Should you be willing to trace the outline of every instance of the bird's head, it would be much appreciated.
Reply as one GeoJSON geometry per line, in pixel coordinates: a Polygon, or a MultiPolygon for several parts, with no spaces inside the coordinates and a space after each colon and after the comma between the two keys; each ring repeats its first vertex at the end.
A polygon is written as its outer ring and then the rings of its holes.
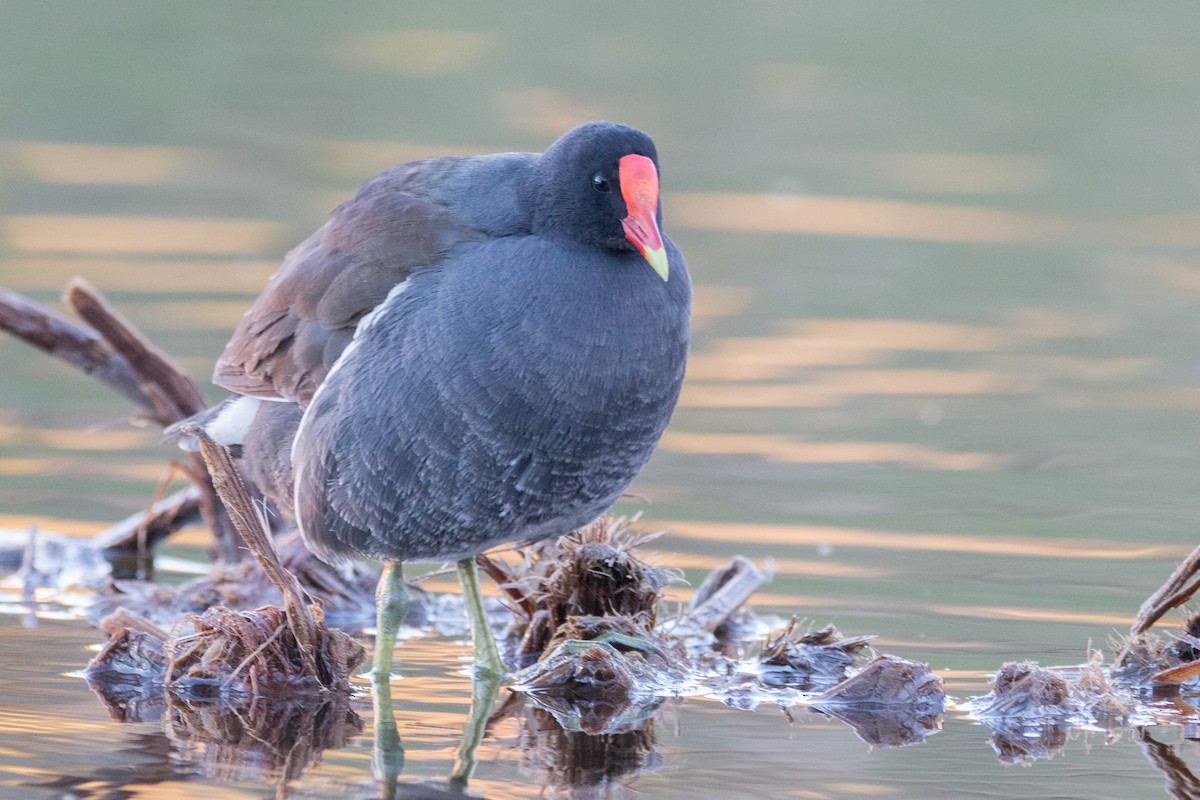
{"type": "Polygon", "coordinates": [[[575,128],[557,141],[539,158],[533,173],[535,202],[534,232],[565,237],[584,244],[613,251],[637,251],[666,282],[668,278],[668,260],[660,232],[661,211],[657,155],[653,141],[641,131],[617,123],[591,122],[575,128]]]}

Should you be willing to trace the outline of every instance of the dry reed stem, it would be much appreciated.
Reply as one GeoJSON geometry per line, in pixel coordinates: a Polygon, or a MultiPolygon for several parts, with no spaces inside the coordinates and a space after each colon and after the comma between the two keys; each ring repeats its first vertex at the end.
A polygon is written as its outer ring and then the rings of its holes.
{"type": "Polygon", "coordinates": [[[195,437],[217,493],[223,502],[237,531],[270,580],[282,592],[288,624],[305,657],[306,671],[310,668],[313,676],[321,675],[317,663],[318,623],[308,606],[303,591],[295,577],[283,567],[228,450],[213,440],[198,423],[189,423],[180,430],[183,434],[195,437]]]}
{"type": "Polygon", "coordinates": [[[1164,584],[1142,604],[1137,618],[1131,629],[1131,634],[1136,635],[1145,632],[1168,611],[1185,603],[1200,589],[1200,579],[1197,575],[1200,571],[1200,546],[1197,546],[1186,559],[1179,564],[1164,584]]]}

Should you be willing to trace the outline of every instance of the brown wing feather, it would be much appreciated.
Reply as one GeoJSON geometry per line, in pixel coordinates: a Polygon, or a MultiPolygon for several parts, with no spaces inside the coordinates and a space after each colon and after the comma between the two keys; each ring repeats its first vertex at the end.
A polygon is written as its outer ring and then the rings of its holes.
{"type": "Polygon", "coordinates": [[[305,406],[350,340],[359,320],[385,299],[389,291],[418,268],[437,264],[455,244],[481,236],[443,205],[423,196],[420,163],[403,165],[364,184],[354,196],[335,211],[329,222],[288,254],[260,296],[245,315],[216,365],[213,381],[219,385],[245,396],[293,400],[305,406]]]}

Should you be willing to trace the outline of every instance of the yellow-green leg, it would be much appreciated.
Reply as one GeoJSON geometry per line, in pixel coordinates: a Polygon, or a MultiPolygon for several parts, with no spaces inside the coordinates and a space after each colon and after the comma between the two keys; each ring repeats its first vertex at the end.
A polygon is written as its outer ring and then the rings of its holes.
{"type": "Polygon", "coordinates": [[[471,557],[457,562],[458,575],[462,586],[467,613],[471,628],[476,672],[496,678],[503,677],[504,668],[495,639],[488,623],[479,584],[478,574],[475,559],[471,557]]]}
{"type": "Polygon", "coordinates": [[[374,774],[383,786],[383,798],[389,799],[395,796],[396,780],[403,768],[405,755],[396,724],[390,690],[393,653],[399,628],[403,621],[409,604],[409,596],[404,583],[401,562],[389,562],[384,565],[376,592],[377,616],[377,628],[372,672],[375,730],[373,760],[374,774]]]}
{"type": "Polygon", "coordinates": [[[373,695],[374,715],[374,746],[372,756],[372,766],[374,775],[381,785],[383,800],[392,800],[396,795],[397,780],[403,769],[405,761],[405,752],[398,731],[390,689],[390,683],[385,681],[375,681],[373,695]]]}
{"type": "Polygon", "coordinates": [[[476,751],[484,736],[487,724],[500,684],[500,675],[481,672],[472,680],[472,700],[462,740],[449,779],[450,789],[465,789],[477,765],[476,751]]]}
{"type": "Polygon", "coordinates": [[[387,684],[390,680],[393,655],[398,631],[406,614],[409,603],[409,596],[404,583],[401,563],[397,561],[385,562],[377,588],[376,596],[377,614],[377,628],[372,675],[375,685],[387,684]]]}

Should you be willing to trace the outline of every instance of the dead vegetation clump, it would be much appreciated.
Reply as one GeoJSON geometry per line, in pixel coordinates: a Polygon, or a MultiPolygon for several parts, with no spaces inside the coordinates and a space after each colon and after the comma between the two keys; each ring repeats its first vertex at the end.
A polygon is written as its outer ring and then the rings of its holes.
{"type": "Polygon", "coordinates": [[[1173,669],[1182,663],[1175,648],[1174,643],[1154,633],[1129,634],[1122,642],[1113,642],[1113,647],[1118,653],[1111,669],[1111,677],[1113,681],[1123,686],[1144,690],[1153,688],[1153,676],[1165,670],[1173,669]]]}
{"type": "Polygon", "coordinates": [[[1041,667],[1034,662],[1008,662],[999,669],[993,679],[991,692],[979,699],[976,715],[981,718],[998,718],[1021,723],[1046,721],[1065,718],[1076,712],[1067,679],[1059,672],[1041,667]]]}
{"type": "Polygon", "coordinates": [[[319,605],[311,607],[316,625],[311,654],[296,636],[289,634],[287,615],[279,606],[266,606],[254,611],[236,611],[219,605],[189,619],[193,630],[190,634],[168,638],[163,651],[168,657],[166,684],[178,693],[203,696],[209,686],[224,696],[238,692],[253,696],[280,698],[309,692],[320,693],[339,688],[348,688],[344,681],[365,659],[365,650],[361,643],[325,625],[319,605]]]}
{"type": "Polygon", "coordinates": [[[340,630],[326,626],[321,606],[308,603],[295,577],[283,567],[226,450],[210,439],[197,425],[188,431],[197,438],[214,484],[238,531],[266,577],[282,595],[284,606],[265,606],[254,611],[237,611],[218,604],[198,615],[190,613],[164,636],[161,628],[131,613],[119,614],[108,626],[116,641],[104,649],[87,668],[91,675],[121,674],[127,657],[132,674],[140,675],[149,663],[144,656],[155,648],[144,637],[159,638],[166,662],[162,683],[168,691],[184,696],[249,697],[267,696],[286,697],[307,694],[349,693],[349,677],[365,656],[363,645],[340,630]]]}
{"type": "MultiPolygon", "coordinates": [[[[351,738],[362,732],[363,722],[349,706],[350,692],[326,690],[300,667],[301,658],[288,643],[281,611],[275,607],[252,613],[216,608],[178,623],[170,632],[127,610],[119,611],[101,623],[114,634],[84,672],[86,680],[115,720],[128,723],[160,721],[169,738],[190,753],[190,760],[213,778],[241,774],[249,760],[274,776],[281,787],[318,763],[324,749],[345,747],[351,738]]],[[[363,657],[362,646],[347,637],[324,637],[319,646],[344,649],[322,656],[328,663],[340,662],[350,672],[363,657]]]]}
{"type": "Polygon", "coordinates": [[[266,606],[253,611],[237,611],[218,604],[200,614],[187,614],[168,631],[125,609],[104,619],[100,624],[112,637],[84,670],[87,679],[104,694],[118,698],[122,692],[142,696],[165,689],[179,698],[237,700],[247,698],[285,699],[305,694],[321,694],[349,688],[345,680],[365,659],[365,649],[358,641],[337,630],[324,626],[319,606],[312,609],[317,627],[312,645],[316,653],[304,653],[295,635],[290,635],[285,611],[277,606],[266,606]]]}
{"type": "Polygon", "coordinates": [[[798,617],[792,617],[786,628],[774,637],[768,640],[759,656],[760,680],[768,686],[786,686],[805,691],[819,691],[832,687],[848,677],[850,668],[870,649],[869,644],[875,636],[863,636],[844,638],[833,625],[801,633],[798,617]]]}
{"type": "Polygon", "coordinates": [[[992,746],[1004,763],[1025,763],[1052,756],[1065,745],[1072,727],[1083,726],[1117,732],[1128,724],[1130,704],[1128,698],[1112,685],[1102,666],[1100,654],[1094,651],[1088,663],[1076,670],[1045,669],[1033,662],[1011,662],[1004,664],[994,677],[991,692],[973,701],[972,715],[993,730],[992,746]]]}
{"type": "Polygon", "coordinates": [[[525,667],[513,678],[516,686],[530,693],[570,695],[585,702],[623,703],[633,696],[650,695],[665,682],[683,680],[685,656],[681,642],[660,632],[658,616],[662,593],[669,579],[668,573],[639,559],[633,550],[650,537],[632,530],[627,520],[603,517],[592,524],[556,540],[545,541],[528,549],[520,563],[481,557],[481,565],[502,587],[515,613],[508,639],[516,643],[514,660],[525,667]]]}
{"type": "MultiPolygon", "coordinates": [[[[228,565],[216,565],[208,574],[175,586],[140,580],[111,580],[99,588],[97,600],[90,612],[96,619],[123,608],[168,627],[185,614],[199,614],[217,605],[233,609],[250,610],[264,606],[283,604],[283,594],[255,559],[228,565]]],[[[321,606],[327,620],[340,627],[352,629],[371,622],[374,616],[373,595],[378,576],[362,563],[335,567],[324,563],[310,553],[296,531],[275,538],[274,543],[282,566],[294,576],[308,598],[321,606]]]]}
{"type": "Polygon", "coordinates": [[[568,638],[595,638],[607,631],[650,639],[657,622],[658,605],[669,578],[668,573],[639,559],[632,550],[652,537],[633,531],[627,519],[605,517],[566,536],[540,542],[526,549],[519,563],[481,556],[480,565],[502,588],[514,612],[514,621],[509,631],[509,639],[516,642],[514,657],[519,665],[528,665],[543,655],[554,644],[568,638]]]}
{"type": "Polygon", "coordinates": [[[1112,671],[1113,680],[1123,686],[1143,691],[1165,686],[1180,686],[1195,681],[1200,675],[1200,613],[1189,617],[1180,629],[1170,634],[1169,640],[1148,631],[1132,633],[1119,643],[1114,643],[1113,647],[1118,653],[1112,671]]]}
{"type": "Polygon", "coordinates": [[[829,708],[837,706],[883,706],[934,707],[940,712],[944,705],[946,695],[942,679],[931,671],[929,665],[882,653],[853,675],[819,695],[812,704],[820,708],[829,708]]]}
{"type": "MultiPolygon", "coordinates": [[[[928,736],[941,730],[945,710],[946,696],[943,680],[931,671],[929,665],[882,653],[860,670],[817,696],[811,704],[816,711],[841,720],[851,726],[862,740],[875,747],[899,747],[920,743],[928,736]]],[[[856,647],[866,646],[863,640],[856,647]]]]}

